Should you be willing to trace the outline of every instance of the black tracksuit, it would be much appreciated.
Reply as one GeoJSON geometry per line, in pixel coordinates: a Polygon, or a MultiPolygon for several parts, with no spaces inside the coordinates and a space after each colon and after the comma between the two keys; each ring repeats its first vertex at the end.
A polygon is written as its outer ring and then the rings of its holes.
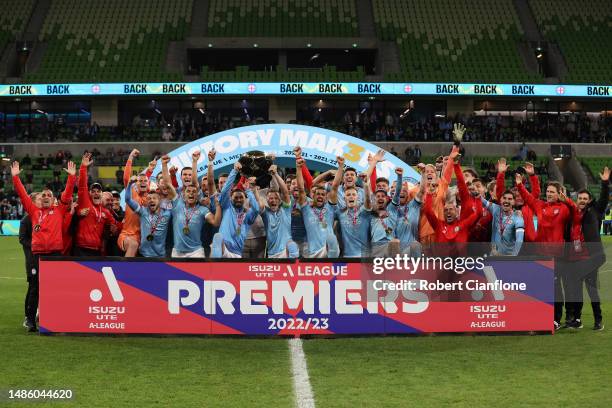
{"type": "MultiPolygon", "coordinates": [[[[600,198],[588,204],[582,218],[582,232],[584,236],[584,245],[588,253],[588,258],[576,261],[569,261],[566,275],[569,285],[569,293],[566,293],[566,308],[567,314],[576,319],[580,319],[583,305],[582,281],[586,284],[587,291],[591,301],[595,322],[601,322],[602,318],[599,294],[597,286],[598,270],[606,261],[605,254],[600,235],[600,227],[608,204],[609,190],[609,182],[602,182],[600,198]]],[[[574,243],[569,242],[570,252],[574,243]]]]}
{"type": "Polygon", "coordinates": [[[22,219],[20,223],[19,236],[19,241],[23,249],[25,260],[25,266],[28,285],[25,300],[25,316],[33,323],[35,323],[36,314],[38,306],[38,264],[32,252],[31,246],[32,240],[32,225],[30,217],[27,213],[22,219]]]}

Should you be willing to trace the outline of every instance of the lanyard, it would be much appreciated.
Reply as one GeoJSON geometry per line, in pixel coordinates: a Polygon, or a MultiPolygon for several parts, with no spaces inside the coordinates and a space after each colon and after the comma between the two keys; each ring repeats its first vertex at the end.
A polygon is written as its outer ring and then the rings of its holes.
{"type": "Polygon", "coordinates": [[[510,216],[506,217],[506,221],[504,223],[503,218],[503,211],[500,211],[499,222],[500,237],[504,233],[506,226],[511,224],[512,222],[512,213],[510,216]]]}
{"type": "Polygon", "coordinates": [[[191,219],[198,209],[197,206],[194,206],[192,211],[188,212],[188,207],[185,207],[184,216],[185,214],[185,227],[188,227],[191,219]]]}
{"type": "Polygon", "coordinates": [[[316,207],[313,206],[313,212],[316,214],[319,219],[320,223],[323,223],[323,220],[327,210],[324,208],[318,211],[317,212],[316,207]]]}
{"type": "Polygon", "coordinates": [[[153,218],[152,215],[154,214],[149,214],[148,220],[150,225],[151,225],[151,235],[153,235],[156,231],[159,224],[161,220],[161,211],[158,210],[158,213],[156,217],[155,218],[155,222],[153,222],[153,218]]]}
{"type": "Polygon", "coordinates": [[[237,211],[232,207],[233,212],[236,214],[236,219],[238,227],[242,227],[241,226],[243,223],[246,216],[244,209],[243,209],[239,212],[237,211]]]}
{"type": "Polygon", "coordinates": [[[99,209],[99,213],[96,209],[95,206],[92,206],[92,208],[94,211],[96,219],[96,223],[100,223],[102,216],[102,208],[100,205],[99,209]]]}
{"type": "Polygon", "coordinates": [[[358,209],[354,208],[353,207],[352,221],[353,225],[356,225],[358,216],[358,209]]]}

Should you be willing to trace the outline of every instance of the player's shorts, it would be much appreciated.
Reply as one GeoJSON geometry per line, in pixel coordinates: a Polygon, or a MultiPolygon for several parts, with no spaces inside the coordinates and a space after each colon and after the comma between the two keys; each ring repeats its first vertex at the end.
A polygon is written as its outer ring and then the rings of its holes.
{"type": "Polygon", "coordinates": [[[277,259],[288,258],[288,254],[287,249],[285,249],[275,254],[268,254],[267,257],[273,259],[277,259]]]}
{"type": "Polygon", "coordinates": [[[171,257],[174,258],[205,258],[205,254],[204,249],[205,248],[201,247],[191,252],[183,252],[177,251],[174,247],[172,250],[171,257]]]}
{"type": "Polygon", "coordinates": [[[223,258],[227,258],[238,259],[242,258],[242,254],[237,254],[230,251],[224,246],[223,247],[223,258]]]}
{"type": "Polygon", "coordinates": [[[118,238],[117,242],[120,249],[124,252],[127,250],[125,246],[125,240],[128,238],[133,240],[138,244],[136,245],[140,246],[140,236],[138,235],[134,235],[121,233],[118,238]]]}
{"type": "Polygon", "coordinates": [[[308,253],[307,257],[310,258],[327,258],[327,247],[325,246],[319,250],[313,253],[308,253]]]}

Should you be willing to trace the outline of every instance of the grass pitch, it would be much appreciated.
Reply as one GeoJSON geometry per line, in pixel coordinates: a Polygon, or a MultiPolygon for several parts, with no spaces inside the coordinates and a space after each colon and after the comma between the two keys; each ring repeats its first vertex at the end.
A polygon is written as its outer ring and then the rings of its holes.
{"type": "MultiPolygon", "coordinates": [[[[373,337],[305,340],[303,344],[316,403],[319,407],[390,406],[458,407],[503,406],[544,406],[608,407],[612,372],[612,304],[604,303],[604,318],[607,328],[601,332],[593,332],[590,305],[584,307],[584,330],[564,330],[553,336],[481,336],[373,337]]],[[[116,337],[41,336],[27,333],[21,325],[24,313],[23,301],[26,288],[23,257],[17,238],[0,238],[0,389],[14,388],[73,389],[74,399],[59,406],[98,407],[173,406],[188,407],[295,406],[287,340],[280,339],[205,338],[195,337],[116,337]]],[[[601,270],[602,287],[611,288],[612,263],[608,262],[601,270]]],[[[612,240],[606,239],[608,259],[612,260],[612,240]]],[[[0,402],[9,406],[40,406],[38,404],[0,402]]]]}

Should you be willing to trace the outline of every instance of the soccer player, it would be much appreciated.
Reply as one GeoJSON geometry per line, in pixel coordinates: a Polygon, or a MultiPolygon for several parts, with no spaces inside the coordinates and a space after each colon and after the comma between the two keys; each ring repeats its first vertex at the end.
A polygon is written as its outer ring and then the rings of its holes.
{"type": "Polygon", "coordinates": [[[76,235],[73,252],[74,256],[98,256],[102,255],[104,241],[103,240],[104,231],[107,226],[113,225],[116,232],[117,224],[114,218],[108,209],[103,206],[102,199],[102,186],[98,183],[94,183],[88,188],[88,168],[93,162],[91,153],[86,153],[82,158],[79,172],[78,187],[78,205],[79,211],[89,209],[84,216],[79,216],[76,227],[76,235]]]}
{"type": "Polygon", "coordinates": [[[397,178],[395,186],[395,192],[390,206],[387,207],[392,216],[396,219],[396,227],[394,233],[394,237],[398,239],[400,243],[400,252],[404,254],[408,254],[412,256],[421,256],[420,244],[418,241],[419,233],[418,233],[420,214],[423,197],[425,190],[425,184],[422,176],[419,186],[419,191],[413,199],[409,201],[409,190],[407,184],[403,182],[403,168],[397,167],[395,171],[397,178]]]}
{"type": "MultiPolygon", "coordinates": [[[[538,243],[537,248],[538,253],[558,258],[563,255],[565,230],[570,218],[569,208],[560,201],[560,195],[562,191],[562,187],[560,183],[556,182],[549,182],[546,189],[546,201],[534,198],[525,188],[523,184],[523,176],[517,172],[515,176],[515,182],[518,187],[519,192],[523,199],[537,216],[537,231],[535,241],[538,243]]],[[[555,271],[555,292],[554,325],[555,330],[561,328],[560,322],[563,310],[563,295],[561,277],[561,271],[556,266],[555,271]]]]}
{"type": "Polygon", "coordinates": [[[19,177],[21,171],[19,163],[15,161],[11,167],[11,172],[13,184],[25,210],[30,217],[32,225],[32,237],[31,246],[33,257],[33,267],[29,281],[28,293],[26,297],[27,302],[26,325],[28,331],[36,331],[36,314],[38,306],[39,260],[41,255],[60,255],[63,249],[62,229],[65,215],[70,212],[71,199],[76,177],[76,165],[70,161],[65,170],[68,174],[66,186],[56,206],[52,190],[45,188],[40,195],[40,207],[37,206],[27,193],[19,177]]]}
{"type": "MultiPolygon", "coordinates": [[[[139,244],[141,239],[140,234],[140,221],[138,216],[128,206],[126,209],[123,227],[118,239],[118,245],[121,250],[125,252],[125,257],[135,257],[137,253],[139,244]]],[[[152,161],[149,165],[146,173],[137,175],[137,182],[131,187],[135,189],[132,193],[132,199],[140,205],[145,205],[147,197],[146,196],[149,186],[149,177],[156,164],[152,161]]],[[[133,149],[128,158],[124,170],[124,186],[126,189],[131,178],[133,160],[141,153],[137,149],[133,149]]]]}
{"type": "MultiPolygon", "coordinates": [[[[346,207],[344,196],[345,189],[349,188],[353,188],[357,190],[360,205],[364,203],[364,200],[366,195],[363,188],[357,186],[357,172],[353,167],[348,167],[344,170],[342,182],[337,188],[337,203],[342,207],[346,207]]],[[[327,189],[330,190],[331,186],[327,189]]]]}
{"type": "MultiPolygon", "coordinates": [[[[337,243],[337,239],[334,234],[333,229],[334,216],[337,203],[337,187],[332,186],[329,196],[329,198],[324,187],[318,186],[313,186],[312,191],[312,199],[308,199],[305,191],[304,180],[301,169],[305,162],[302,157],[296,160],[296,174],[298,189],[298,205],[302,214],[306,231],[308,244],[308,252],[306,256],[312,258],[336,257],[339,255],[337,243]]],[[[343,178],[346,180],[346,173],[343,178]]],[[[354,183],[354,180],[348,183],[354,183]]],[[[345,188],[350,187],[345,185],[345,188]]]]}
{"type": "MultiPolygon", "coordinates": [[[[344,189],[346,208],[339,205],[335,206],[335,215],[339,222],[343,247],[343,257],[357,258],[369,256],[370,250],[369,239],[370,232],[371,204],[369,199],[364,200],[364,203],[360,203],[358,193],[355,187],[348,187],[344,189]]],[[[336,193],[339,184],[343,177],[344,161],[344,157],[337,157],[338,169],[335,175],[335,182],[331,184],[333,192],[336,193]]],[[[366,177],[366,183],[364,187],[366,192],[370,191],[369,181],[366,177]]]]}
{"type": "Polygon", "coordinates": [[[291,205],[289,192],[285,183],[278,174],[276,165],[272,165],[269,169],[269,173],[272,177],[273,182],[278,186],[279,191],[269,189],[266,195],[267,201],[259,194],[257,196],[259,203],[262,218],[265,226],[266,238],[266,250],[268,258],[295,258],[299,256],[299,252],[297,246],[293,241],[291,235],[291,205]]]}
{"type": "Polygon", "coordinates": [[[226,181],[223,184],[219,199],[220,207],[223,212],[219,233],[215,234],[211,249],[211,257],[237,258],[242,258],[245,240],[251,225],[255,222],[260,210],[258,203],[248,181],[234,188],[234,183],[241,169],[241,164],[236,162],[226,181]],[[244,205],[245,198],[248,198],[250,206],[247,211],[244,205]]]}
{"type": "Polygon", "coordinates": [[[506,190],[501,194],[500,203],[499,205],[485,199],[481,198],[483,206],[491,213],[492,219],[492,236],[491,241],[493,245],[492,255],[506,255],[517,256],[522,246],[524,235],[524,223],[520,211],[514,211],[514,205],[515,197],[511,190],[506,190]]]}
{"type": "MultiPolygon", "coordinates": [[[[515,209],[520,210],[523,218],[525,231],[524,236],[524,242],[535,242],[536,236],[536,231],[534,223],[534,214],[531,208],[525,204],[518,190],[518,187],[514,187],[512,191],[515,197],[515,209]]],[[[497,165],[498,171],[496,179],[496,196],[500,197],[505,190],[505,174],[508,168],[508,166],[505,158],[500,158],[497,165]]],[[[533,164],[529,163],[525,163],[523,167],[529,177],[531,189],[531,194],[533,198],[538,199],[540,195],[540,186],[538,177],[535,174],[535,170],[533,164]]],[[[522,254],[526,252],[526,246],[523,246],[522,254]]]]}
{"type": "MultiPolygon", "coordinates": [[[[201,205],[199,202],[199,188],[197,184],[197,177],[193,177],[192,184],[187,184],[183,186],[181,195],[177,195],[172,201],[172,229],[174,246],[171,253],[172,258],[205,258],[205,253],[202,242],[202,233],[203,225],[206,221],[214,226],[218,226],[221,222],[221,209],[217,206],[215,214],[211,213],[209,208],[201,205]]],[[[162,162],[162,174],[169,189],[171,185],[170,175],[167,167],[168,159],[167,156],[162,162]]],[[[197,162],[199,155],[199,151],[192,153],[193,162],[197,162]]]]}
{"type": "Polygon", "coordinates": [[[561,199],[570,206],[572,217],[568,262],[566,264],[567,271],[564,275],[567,281],[566,292],[566,311],[569,303],[570,320],[565,325],[571,328],[582,328],[581,316],[583,301],[582,282],[584,281],[590,298],[594,319],[593,330],[603,330],[602,315],[599,293],[597,288],[598,270],[606,261],[605,253],[601,242],[600,227],[608,202],[609,192],[610,169],[606,166],[600,174],[601,184],[600,198],[596,202],[588,190],[579,190],[576,203],[562,195],[561,199]]]}
{"type": "MultiPolygon", "coordinates": [[[[160,208],[161,198],[158,190],[149,190],[147,194],[147,206],[142,206],[132,199],[132,186],[137,180],[136,176],[133,176],[126,190],[126,203],[140,218],[141,241],[139,247],[139,253],[145,257],[165,257],[166,253],[166,248],[165,248],[168,226],[172,217],[172,211],[168,209],[164,209],[160,208]]],[[[169,199],[173,200],[177,196],[174,188],[170,185],[169,199]]]]}

